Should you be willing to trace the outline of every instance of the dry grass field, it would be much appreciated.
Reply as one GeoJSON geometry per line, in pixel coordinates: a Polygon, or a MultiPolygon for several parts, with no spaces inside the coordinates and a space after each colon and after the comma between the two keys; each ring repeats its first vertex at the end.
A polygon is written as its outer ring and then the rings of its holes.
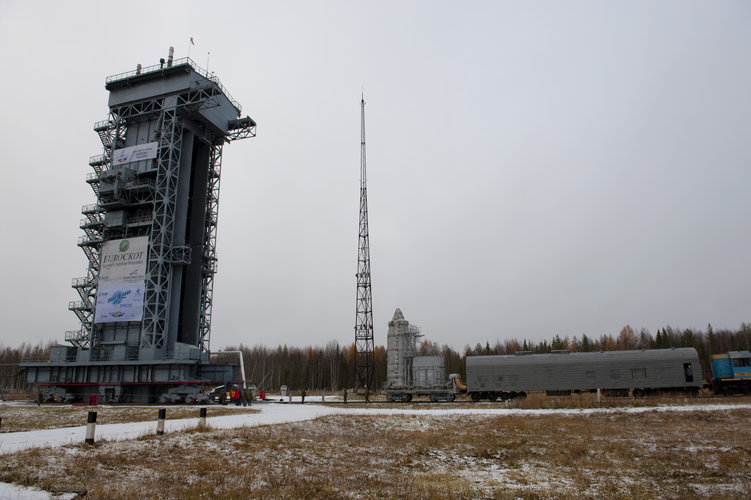
{"type": "Polygon", "coordinates": [[[47,490],[87,490],[87,498],[563,498],[751,498],[751,409],[715,410],[699,407],[689,411],[650,410],[491,416],[376,415],[329,416],[310,421],[226,430],[205,429],[125,441],[32,450],[1,457],[0,481],[37,486],[47,490]]]}

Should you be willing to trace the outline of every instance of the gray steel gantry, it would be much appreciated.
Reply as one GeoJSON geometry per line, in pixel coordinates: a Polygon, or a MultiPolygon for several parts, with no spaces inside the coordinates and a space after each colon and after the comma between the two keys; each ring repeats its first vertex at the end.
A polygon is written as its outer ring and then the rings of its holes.
{"type": "MultiPolygon", "coordinates": [[[[256,124],[250,117],[241,117],[242,109],[213,74],[203,70],[188,58],[173,61],[171,57],[157,65],[107,77],[105,87],[109,92],[109,118],[93,126],[102,143],[103,153],[88,159],[93,171],[85,177],[97,198],[97,203],[83,206],[80,227],[84,232],[77,242],[89,260],[86,275],[71,281],[81,300],[68,304],[82,325],[64,336],[73,347],[55,346],[47,367],[26,362],[28,383],[64,386],[66,393],[81,396],[72,386],[65,386],[65,380],[85,385],[118,387],[139,382],[155,384],[165,377],[170,385],[201,380],[210,382],[214,372],[226,381],[228,371],[208,369],[214,277],[217,269],[216,242],[222,151],[227,142],[255,136],[256,124]],[[147,255],[143,280],[142,313],[137,321],[97,320],[97,299],[100,295],[103,247],[109,243],[134,241],[138,239],[147,241],[147,255]],[[88,364],[109,365],[106,376],[89,374],[88,364]],[[138,362],[139,369],[126,366],[138,362]],[[159,369],[165,362],[170,368],[159,369]]],[[[141,395],[155,396],[154,390],[141,390],[141,395]]]]}

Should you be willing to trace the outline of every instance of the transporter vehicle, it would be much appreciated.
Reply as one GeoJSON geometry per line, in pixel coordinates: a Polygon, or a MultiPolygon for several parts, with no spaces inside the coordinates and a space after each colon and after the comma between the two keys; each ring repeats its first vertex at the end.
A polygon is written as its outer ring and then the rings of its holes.
{"type": "Polygon", "coordinates": [[[637,397],[665,392],[682,392],[696,394],[702,386],[702,377],[700,363],[696,350],[692,348],[674,348],[668,349],[589,352],[574,353],[563,351],[541,354],[522,352],[513,355],[471,356],[466,358],[467,390],[473,401],[500,399],[504,400],[527,396],[528,391],[546,391],[548,395],[569,395],[573,393],[601,390],[609,395],[626,396],[632,394],[637,397]]]}
{"type": "Polygon", "coordinates": [[[170,388],[167,392],[162,394],[157,399],[158,404],[179,404],[183,403],[188,404],[206,404],[210,402],[210,398],[198,387],[194,385],[188,385],[184,384],[174,388],[170,388]]]}
{"type": "Polygon", "coordinates": [[[748,351],[730,351],[723,354],[712,355],[711,360],[713,377],[712,384],[715,393],[720,394],[745,393],[751,392],[751,353],[748,351]]]}
{"type": "Polygon", "coordinates": [[[404,317],[401,310],[397,308],[392,319],[389,323],[387,342],[387,368],[388,382],[383,391],[390,402],[410,402],[414,396],[428,396],[432,402],[443,401],[453,401],[457,393],[461,391],[464,387],[457,374],[452,374],[446,383],[443,355],[421,355],[418,346],[418,340],[422,335],[419,327],[411,324],[404,317]]]}
{"type": "Polygon", "coordinates": [[[444,401],[455,401],[456,394],[465,392],[466,387],[462,382],[459,374],[450,374],[448,383],[443,384],[421,385],[407,385],[403,386],[389,385],[384,391],[388,402],[410,402],[413,397],[426,396],[433,402],[444,401]]]}

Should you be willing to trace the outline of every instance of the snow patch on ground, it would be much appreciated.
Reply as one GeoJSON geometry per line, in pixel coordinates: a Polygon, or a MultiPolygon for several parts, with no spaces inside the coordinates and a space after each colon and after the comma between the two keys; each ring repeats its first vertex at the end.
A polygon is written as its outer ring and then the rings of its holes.
{"type": "Polygon", "coordinates": [[[78,493],[65,493],[58,495],[51,494],[51,493],[37,488],[20,486],[4,483],[0,483],[0,497],[4,500],[47,500],[51,499],[60,500],[68,500],[76,497],[78,493]]]}

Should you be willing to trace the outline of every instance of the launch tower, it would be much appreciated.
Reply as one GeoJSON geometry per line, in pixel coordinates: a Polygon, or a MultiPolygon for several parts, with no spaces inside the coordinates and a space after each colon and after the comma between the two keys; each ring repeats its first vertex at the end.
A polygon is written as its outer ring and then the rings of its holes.
{"type": "Polygon", "coordinates": [[[108,401],[146,402],[161,399],[193,398],[196,386],[207,383],[221,383],[234,378],[233,365],[210,365],[209,360],[214,277],[217,270],[216,237],[222,152],[225,143],[255,136],[256,123],[249,116],[241,117],[241,108],[215,76],[188,59],[174,60],[171,48],[169,58],[156,65],[108,77],[104,86],[109,92],[109,117],[93,126],[102,143],[102,154],[90,158],[91,173],[85,178],[96,196],[96,203],[83,206],[80,226],[84,233],[77,241],[88,261],[86,275],[71,281],[80,298],[68,306],[81,322],[79,328],[64,335],[70,346],[53,346],[49,363],[25,363],[27,382],[44,388],[48,398],[57,393],[66,399],[81,399],[93,393],[108,401]]]}

